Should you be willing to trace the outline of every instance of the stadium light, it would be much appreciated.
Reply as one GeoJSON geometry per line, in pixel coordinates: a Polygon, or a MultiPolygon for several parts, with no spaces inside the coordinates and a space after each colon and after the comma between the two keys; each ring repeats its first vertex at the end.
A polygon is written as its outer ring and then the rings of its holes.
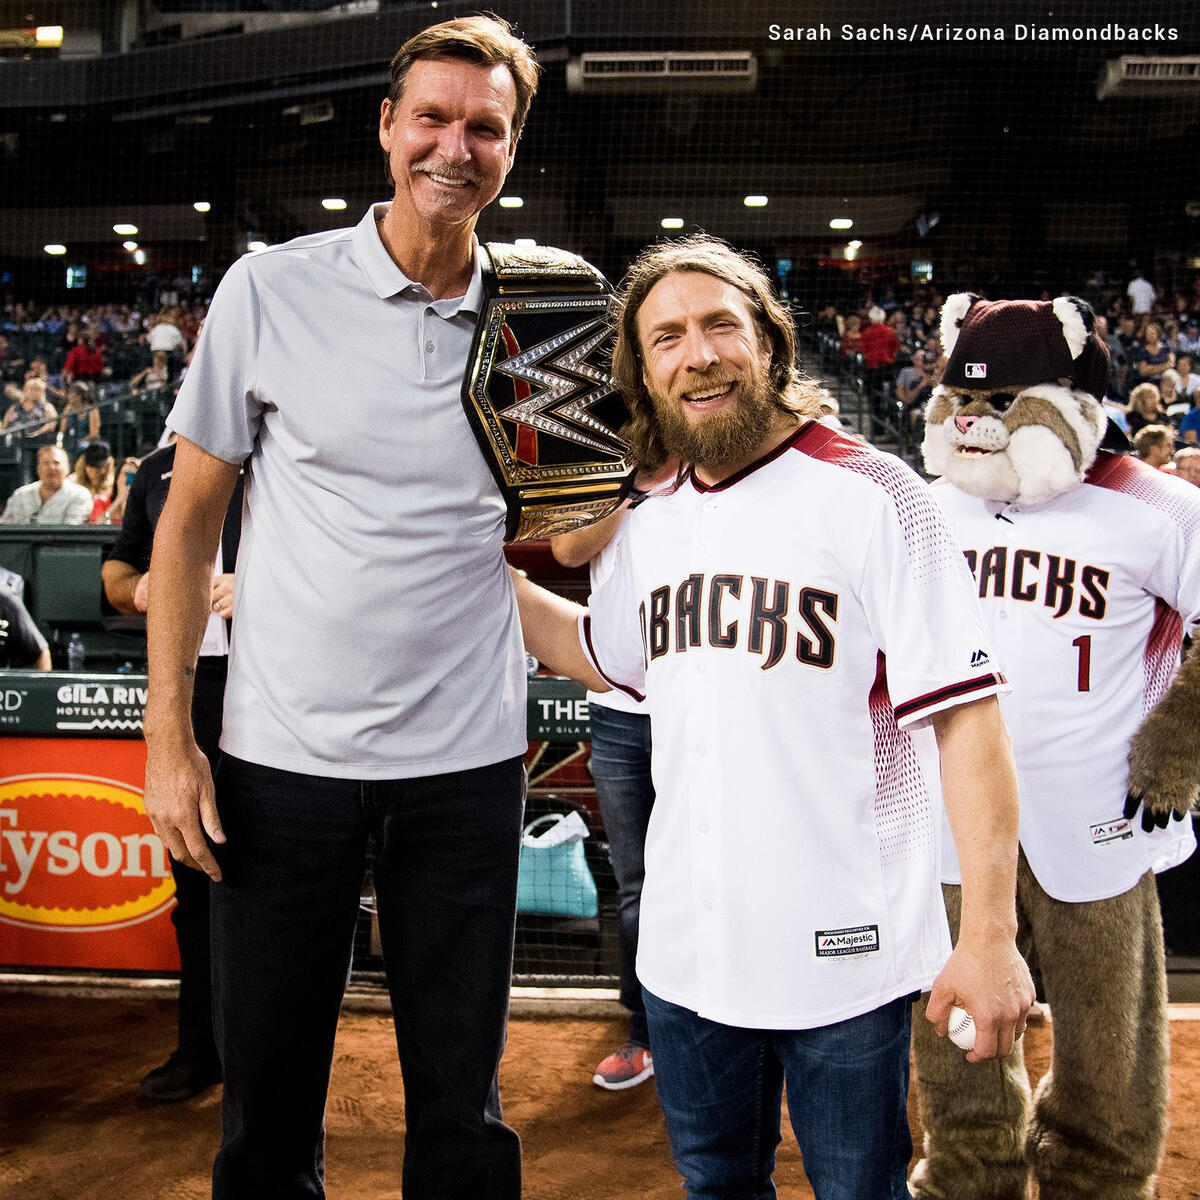
{"type": "Polygon", "coordinates": [[[56,256],[65,254],[67,250],[66,246],[61,244],[46,244],[43,248],[45,253],[56,256]]]}
{"type": "Polygon", "coordinates": [[[328,211],[341,211],[347,209],[347,203],[345,199],[339,198],[322,198],[321,203],[322,207],[328,211]]]}
{"type": "Polygon", "coordinates": [[[766,207],[768,203],[768,197],[764,195],[746,195],[743,201],[744,206],[751,208],[757,208],[766,207]]]}
{"type": "Polygon", "coordinates": [[[202,214],[207,213],[211,210],[211,203],[204,200],[199,200],[193,203],[193,207],[195,211],[202,214]]]}
{"type": "Polygon", "coordinates": [[[679,229],[683,228],[685,223],[683,218],[677,217],[663,217],[660,223],[662,228],[667,229],[679,229]]]}
{"type": "Polygon", "coordinates": [[[127,240],[122,243],[123,248],[127,251],[132,253],[138,249],[138,245],[137,241],[127,240]]]}
{"type": "Polygon", "coordinates": [[[135,224],[129,223],[117,223],[112,227],[114,233],[124,236],[132,236],[138,234],[139,229],[135,224]]]}
{"type": "Polygon", "coordinates": [[[523,197],[515,196],[501,196],[498,202],[500,207],[510,209],[518,209],[523,207],[524,203],[523,197]]]}
{"type": "Polygon", "coordinates": [[[849,218],[835,218],[830,220],[829,224],[829,228],[833,230],[847,230],[853,227],[854,221],[849,218]]]}

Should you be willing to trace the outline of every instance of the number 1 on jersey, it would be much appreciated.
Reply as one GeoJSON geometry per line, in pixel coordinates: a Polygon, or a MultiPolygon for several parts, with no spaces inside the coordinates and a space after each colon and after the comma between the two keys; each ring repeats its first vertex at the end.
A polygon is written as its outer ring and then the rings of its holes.
{"type": "Polygon", "coordinates": [[[1091,646],[1091,635],[1081,635],[1072,641],[1072,645],[1078,649],[1079,658],[1078,665],[1078,674],[1077,691],[1082,692],[1090,691],[1090,668],[1091,646]]]}

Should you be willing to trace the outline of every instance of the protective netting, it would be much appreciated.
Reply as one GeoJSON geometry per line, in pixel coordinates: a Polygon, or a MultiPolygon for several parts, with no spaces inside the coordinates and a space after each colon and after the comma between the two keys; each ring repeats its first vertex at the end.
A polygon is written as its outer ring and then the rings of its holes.
{"type": "MultiPolygon", "coordinates": [[[[948,293],[970,289],[990,297],[1080,294],[1108,317],[1126,360],[1112,380],[1114,394],[1128,393],[1147,322],[1138,275],[1154,288],[1148,307],[1181,355],[1200,307],[1200,43],[1194,7],[1152,2],[1005,4],[995,17],[966,4],[700,2],[660,6],[621,0],[500,0],[495,5],[538,48],[546,73],[501,200],[482,216],[481,239],[530,239],[579,251],[615,280],[640,248],[655,238],[702,229],[757,253],[799,315],[805,368],[825,380],[851,426],[911,455],[915,414],[933,368],[912,367],[917,351],[936,356],[936,310],[948,293]],[[855,336],[877,306],[898,334],[890,362],[875,362],[855,336]]],[[[388,198],[376,132],[390,54],[417,28],[480,7],[462,3],[176,0],[34,4],[0,4],[0,67],[0,369],[14,407],[35,359],[44,360],[49,402],[62,410],[71,379],[88,380],[117,464],[155,443],[206,300],[229,262],[258,245],[355,222],[370,202],[388,198]],[[184,335],[155,370],[148,327],[162,319],[184,335]],[[103,359],[96,374],[80,354],[64,378],[67,355],[93,331],[103,359]],[[30,41],[26,29],[62,23],[62,47],[30,41]]],[[[602,977],[613,971],[614,886],[590,848],[600,879],[600,921],[555,930],[555,918],[523,918],[517,958],[523,973],[602,977]]],[[[60,439],[73,456],[89,434],[86,419],[59,424],[22,410],[0,446],[0,496],[31,476],[37,446],[60,439]]],[[[594,808],[580,754],[541,789],[594,808]]]]}

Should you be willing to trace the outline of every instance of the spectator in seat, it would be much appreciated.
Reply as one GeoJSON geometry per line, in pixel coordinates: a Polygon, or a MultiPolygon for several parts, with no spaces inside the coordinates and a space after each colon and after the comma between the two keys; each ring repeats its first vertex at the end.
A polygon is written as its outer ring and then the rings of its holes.
{"type": "Polygon", "coordinates": [[[46,398],[46,382],[35,375],[27,373],[23,386],[20,391],[11,385],[5,388],[5,393],[13,402],[7,410],[2,423],[2,429],[20,429],[27,434],[45,434],[53,432],[57,411],[46,398]],[[38,419],[44,419],[45,423],[37,426],[38,419]]]}
{"type": "Polygon", "coordinates": [[[843,355],[851,356],[861,351],[862,342],[861,319],[856,313],[845,318],[844,329],[841,341],[841,350],[843,355]]]}
{"type": "Polygon", "coordinates": [[[95,403],[91,385],[79,379],[67,387],[66,404],[62,411],[57,430],[65,443],[80,452],[99,437],[101,422],[100,413],[95,403]]]}
{"type": "Polygon", "coordinates": [[[1179,434],[1182,441],[1189,446],[1200,444],[1200,390],[1193,389],[1191,396],[1192,406],[1182,419],[1179,425],[1179,434]]]}
{"type": "Polygon", "coordinates": [[[181,360],[187,348],[186,340],[175,322],[175,315],[172,310],[164,309],[158,315],[155,322],[148,331],[147,342],[152,355],[158,351],[175,356],[177,360],[181,360]]]}
{"type": "Polygon", "coordinates": [[[1180,354],[1185,353],[1192,355],[1200,354],[1200,320],[1192,316],[1183,325],[1177,339],[1177,349],[1180,354]]]}
{"type": "Polygon", "coordinates": [[[106,524],[119,525],[123,523],[133,481],[141,464],[141,459],[134,457],[127,457],[117,472],[111,502],[104,518],[106,524]]]}
{"type": "Polygon", "coordinates": [[[869,311],[869,326],[862,332],[861,346],[868,372],[879,372],[894,365],[896,355],[900,348],[899,340],[893,327],[887,323],[885,311],[877,305],[869,311]]]}
{"type": "Polygon", "coordinates": [[[1134,355],[1133,362],[1137,378],[1142,381],[1156,382],[1165,371],[1174,367],[1175,353],[1163,339],[1161,326],[1156,322],[1147,322],[1144,332],[1142,348],[1134,355]]]}
{"type": "Polygon", "coordinates": [[[1131,392],[1127,409],[1127,420],[1130,434],[1135,434],[1146,425],[1162,423],[1166,415],[1162,404],[1161,395],[1157,384],[1146,382],[1137,385],[1131,392]]]}
{"type": "Polygon", "coordinates": [[[51,657],[47,642],[20,598],[0,583],[0,668],[51,670],[51,657]]]}
{"type": "Polygon", "coordinates": [[[93,506],[93,498],[89,491],[68,478],[69,465],[65,451],[59,446],[42,446],[37,455],[38,481],[19,487],[10,497],[0,518],[0,525],[81,525],[87,523],[93,506]]]}
{"type": "Polygon", "coordinates": [[[138,394],[140,388],[152,390],[166,387],[170,380],[170,372],[168,364],[168,352],[160,350],[152,352],[152,363],[130,379],[130,389],[133,394],[138,394]]]}
{"type": "Polygon", "coordinates": [[[1194,398],[1200,390],[1200,376],[1193,374],[1193,355],[1188,352],[1181,352],[1177,356],[1175,369],[1178,381],[1177,386],[1179,398],[1194,403],[1194,398]]]}
{"type": "Polygon", "coordinates": [[[912,364],[908,367],[902,368],[897,377],[896,384],[896,396],[908,412],[915,415],[922,411],[936,383],[936,359],[925,350],[918,350],[914,352],[912,364]]]}
{"type": "Polygon", "coordinates": [[[1157,424],[1143,426],[1134,436],[1133,445],[1135,455],[1151,466],[1160,469],[1171,463],[1174,451],[1174,433],[1168,426],[1157,424]]]}
{"type": "Polygon", "coordinates": [[[68,354],[62,370],[63,379],[68,385],[76,379],[91,382],[99,381],[104,377],[105,367],[103,355],[98,343],[96,333],[89,328],[83,331],[79,341],[74,345],[68,354]]]}
{"type": "Polygon", "coordinates": [[[1175,472],[1178,478],[1200,488],[1200,447],[1186,447],[1176,452],[1174,458],[1175,472]]]}
{"type": "Polygon", "coordinates": [[[115,463],[109,444],[102,440],[97,440],[89,444],[76,461],[73,475],[76,483],[87,489],[93,500],[92,509],[88,519],[89,524],[106,523],[106,514],[111,502],[115,478],[115,463]]]}

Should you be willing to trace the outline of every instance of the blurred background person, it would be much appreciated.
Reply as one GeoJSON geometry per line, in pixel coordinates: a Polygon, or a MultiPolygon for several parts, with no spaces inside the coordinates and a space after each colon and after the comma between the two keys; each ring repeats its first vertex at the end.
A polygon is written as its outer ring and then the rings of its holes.
{"type": "Polygon", "coordinates": [[[79,525],[87,523],[93,506],[93,494],[68,477],[69,465],[65,451],[59,446],[41,446],[37,455],[38,480],[16,489],[10,497],[0,518],[0,524],[19,525],[79,525]]]}
{"type": "Polygon", "coordinates": [[[2,429],[20,429],[27,434],[44,434],[53,432],[57,411],[46,397],[47,386],[44,380],[29,372],[26,377],[20,391],[10,385],[4,392],[13,402],[4,414],[2,429]],[[37,422],[44,417],[45,423],[38,426],[37,422]]]}
{"type": "Polygon", "coordinates": [[[1145,425],[1135,435],[1133,439],[1134,454],[1149,465],[1158,469],[1162,469],[1172,462],[1174,451],[1174,433],[1170,427],[1159,424],[1145,425]]]}
{"type": "Polygon", "coordinates": [[[1166,416],[1165,410],[1162,405],[1160,390],[1156,384],[1147,382],[1136,385],[1131,392],[1126,410],[1126,417],[1130,434],[1135,434],[1149,424],[1161,424],[1166,416]]]}
{"type": "Polygon", "coordinates": [[[66,402],[61,412],[58,428],[61,443],[77,452],[81,452],[100,436],[101,416],[95,402],[91,384],[78,380],[69,385],[66,392],[66,402]]]}
{"type": "Polygon", "coordinates": [[[87,520],[89,524],[103,523],[112,498],[115,479],[115,464],[109,444],[101,439],[90,443],[76,461],[73,476],[75,482],[88,491],[92,498],[92,508],[87,520]]]}

